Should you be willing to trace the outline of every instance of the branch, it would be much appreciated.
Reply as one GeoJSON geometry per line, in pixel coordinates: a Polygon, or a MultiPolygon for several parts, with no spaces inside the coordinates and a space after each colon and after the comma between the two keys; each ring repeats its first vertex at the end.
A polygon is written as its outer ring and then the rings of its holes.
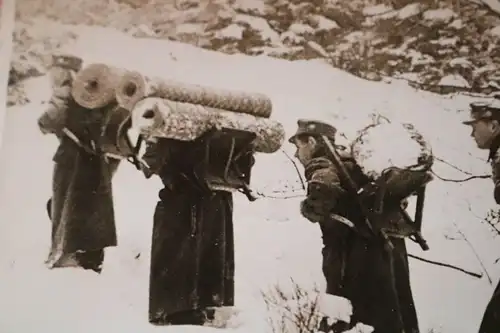
{"type": "Polygon", "coordinates": [[[471,173],[460,168],[456,166],[445,160],[438,157],[434,157],[434,159],[447,165],[454,169],[467,175],[472,175],[471,173]]]}
{"type": "MultiPolygon", "coordinates": [[[[457,231],[468,245],[472,251],[474,255],[478,261],[484,272],[491,286],[493,284],[492,280],[481,258],[480,257],[472,244],[454,221],[452,220],[451,222],[455,227],[457,231]]],[[[469,208],[470,210],[470,205],[469,208]]]]}
{"type": "Polygon", "coordinates": [[[293,165],[296,171],[301,183],[303,190],[307,189],[306,188],[305,183],[301,175],[298,167],[295,161],[288,155],[284,149],[280,149],[283,153],[290,161],[293,165]]]}
{"type": "Polygon", "coordinates": [[[492,176],[487,174],[485,175],[475,175],[471,176],[461,179],[455,179],[445,178],[440,176],[433,171],[431,171],[434,176],[443,181],[450,182],[455,182],[459,183],[462,182],[466,182],[475,179],[490,179],[491,177],[492,176]]]}
{"type": "Polygon", "coordinates": [[[450,182],[464,182],[475,179],[487,179],[491,178],[491,175],[487,174],[483,175],[474,175],[471,173],[460,168],[445,160],[438,157],[434,157],[435,159],[436,160],[445,164],[456,170],[470,176],[463,179],[453,179],[442,177],[437,174],[433,171],[431,171],[434,176],[443,181],[450,182]]]}
{"type": "Polygon", "coordinates": [[[463,269],[459,267],[449,264],[435,261],[423,258],[412,254],[408,254],[408,257],[410,257],[421,261],[439,266],[450,268],[456,270],[457,270],[471,276],[478,278],[482,278],[483,275],[463,269]]]}

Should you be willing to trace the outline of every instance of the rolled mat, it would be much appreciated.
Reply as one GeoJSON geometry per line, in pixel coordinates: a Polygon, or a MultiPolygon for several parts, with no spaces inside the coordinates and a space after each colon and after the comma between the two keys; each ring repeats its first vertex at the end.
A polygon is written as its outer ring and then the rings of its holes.
{"type": "Polygon", "coordinates": [[[158,78],[149,78],[135,71],[130,71],[123,75],[117,87],[116,94],[116,99],[122,107],[132,110],[137,102],[146,97],[155,97],[164,98],[173,101],[197,104],[213,108],[223,109],[235,112],[250,114],[258,117],[269,118],[272,112],[272,103],[269,97],[265,95],[257,93],[250,93],[218,89],[197,85],[183,83],[171,80],[165,80],[158,78]]]}
{"type": "Polygon", "coordinates": [[[253,146],[256,152],[267,153],[272,153],[276,151],[282,146],[285,136],[284,128],[279,122],[267,118],[257,117],[247,114],[212,108],[200,105],[171,101],[166,99],[151,97],[139,101],[132,112],[132,128],[136,131],[147,137],[167,138],[185,141],[191,141],[196,139],[214,128],[226,128],[240,130],[255,133],[257,137],[253,142],[253,146]]]}
{"type": "Polygon", "coordinates": [[[75,101],[84,108],[95,109],[108,105],[116,99],[115,92],[116,86],[124,72],[123,70],[106,65],[106,64],[95,63],[86,67],[77,73],[73,82],[72,95],[75,101]]]}

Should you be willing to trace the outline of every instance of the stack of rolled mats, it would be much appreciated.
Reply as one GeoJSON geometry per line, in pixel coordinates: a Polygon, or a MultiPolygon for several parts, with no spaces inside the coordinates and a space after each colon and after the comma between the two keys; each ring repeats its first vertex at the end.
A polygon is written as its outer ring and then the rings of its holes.
{"type": "Polygon", "coordinates": [[[76,103],[87,109],[100,109],[110,105],[118,105],[113,110],[117,115],[110,125],[113,130],[108,133],[113,136],[123,129],[123,125],[128,121],[130,128],[138,132],[145,138],[166,138],[184,141],[192,141],[215,129],[227,128],[254,133],[256,137],[252,144],[255,152],[272,153],[278,150],[283,143],[285,135],[283,126],[277,121],[270,119],[272,108],[271,100],[263,94],[224,90],[184,83],[156,77],[149,77],[138,72],[99,63],[94,63],[85,67],[77,73],[73,81],[71,94],[76,103]]]}

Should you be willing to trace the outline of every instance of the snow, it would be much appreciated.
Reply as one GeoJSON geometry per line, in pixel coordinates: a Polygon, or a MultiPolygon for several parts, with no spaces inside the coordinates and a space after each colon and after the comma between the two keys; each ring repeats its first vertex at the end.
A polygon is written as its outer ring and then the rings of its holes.
{"type": "Polygon", "coordinates": [[[247,13],[259,16],[264,16],[266,13],[266,5],[264,0],[238,0],[235,4],[235,9],[247,13]]]}
{"type": "Polygon", "coordinates": [[[463,28],[464,24],[462,20],[460,19],[456,19],[452,21],[449,25],[450,28],[453,28],[458,30],[462,28],[463,28]]]}
{"type": "MultiPolygon", "coordinates": [[[[102,276],[75,269],[47,270],[43,264],[49,249],[50,228],[44,207],[51,187],[52,158],[57,144],[56,138],[41,135],[36,128],[36,119],[45,106],[38,101],[48,98],[47,82],[42,78],[30,83],[33,87],[29,94],[38,96],[33,104],[9,109],[6,116],[0,179],[1,199],[0,267],[3,271],[0,288],[0,332],[146,332],[161,329],[148,324],[147,317],[149,251],[153,212],[160,183],[157,178],[147,180],[129,164],[122,164],[114,180],[115,205],[119,247],[107,250],[102,276]]],[[[74,27],[80,38],[70,50],[85,57],[86,62],[108,62],[144,72],[190,83],[265,93],[273,100],[273,117],[282,122],[288,135],[296,131],[296,119],[306,117],[331,122],[349,139],[369,122],[372,113],[379,113],[392,121],[412,123],[431,143],[435,156],[468,172],[480,174],[490,173],[484,152],[479,151],[470,137],[470,128],[461,124],[469,102],[479,99],[463,95],[441,96],[411,88],[404,80],[393,80],[389,83],[366,81],[336,69],[320,60],[290,62],[261,56],[225,55],[176,42],[131,38],[109,29],[74,27]],[[150,49],[160,56],[151,56],[150,49]]],[[[489,178],[465,182],[444,182],[437,179],[428,186],[423,232],[432,250],[424,253],[415,244],[408,242],[409,252],[481,272],[482,268],[469,244],[482,260],[493,281],[492,286],[485,277],[479,280],[457,272],[410,259],[412,285],[422,332],[440,328],[440,332],[466,333],[476,331],[486,305],[500,276],[500,266],[494,264],[500,250],[499,242],[480,221],[489,209],[496,207],[492,197],[493,186],[489,178]],[[445,239],[450,230],[459,230],[469,241],[445,239]]],[[[235,195],[236,301],[238,311],[232,332],[268,332],[267,313],[260,293],[279,283],[286,289],[291,276],[304,289],[325,288],[321,268],[321,235],[318,226],[299,216],[300,186],[295,168],[283,153],[258,155],[251,185],[267,196],[250,204],[243,196],[235,195]]],[[[458,179],[468,176],[437,160],[433,170],[442,177],[458,179]]],[[[212,328],[178,327],[175,332],[186,333],[216,332],[212,328]]],[[[293,155],[293,148],[287,142],[283,148],[288,155],[293,155]]]]}
{"type": "Polygon", "coordinates": [[[438,85],[459,87],[470,88],[470,86],[468,82],[460,75],[456,74],[445,75],[439,82],[438,85]]]}
{"type": "Polygon", "coordinates": [[[373,16],[385,14],[388,12],[393,10],[393,8],[384,4],[378,4],[380,5],[369,6],[365,7],[362,12],[364,16],[373,16]]]}
{"type": "Polygon", "coordinates": [[[442,46],[454,46],[459,42],[459,38],[457,37],[453,37],[451,38],[445,38],[438,40],[433,40],[429,42],[433,44],[438,44],[442,46]]]}
{"type": "Polygon", "coordinates": [[[411,3],[413,4],[409,4],[404,7],[400,9],[398,15],[400,19],[406,19],[419,14],[421,10],[422,5],[419,3],[411,3]]]}
{"type": "Polygon", "coordinates": [[[283,42],[289,42],[295,44],[295,45],[300,44],[305,40],[305,38],[300,36],[293,32],[289,30],[280,35],[280,40],[283,42]]]}
{"type": "Polygon", "coordinates": [[[428,10],[423,13],[423,17],[425,20],[436,21],[445,21],[443,22],[449,21],[454,18],[456,14],[455,15],[454,11],[448,8],[441,8],[443,9],[438,9],[428,10]]]}
{"type": "Polygon", "coordinates": [[[290,25],[289,30],[290,31],[300,36],[307,34],[312,34],[316,31],[312,27],[306,24],[298,23],[292,23],[294,24],[290,25]]]}
{"type": "Polygon", "coordinates": [[[468,68],[472,67],[472,65],[470,61],[467,58],[463,57],[457,57],[459,58],[452,59],[449,63],[450,66],[455,67],[461,67],[468,68]]]}
{"type": "Polygon", "coordinates": [[[251,15],[237,14],[234,20],[235,23],[244,24],[248,25],[252,29],[259,33],[262,40],[270,42],[279,44],[279,34],[272,29],[267,21],[263,18],[250,16],[251,15]]]}
{"type": "Polygon", "coordinates": [[[425,156],[426,151],[418,142],[412,139],[412,132],[403,127],[403,124],[395,123],[379,123],[375,126],[363,130],[351,146],[354,157],[362,169],[367,175],[376,179],[388,168],[393,167],[397,167],[401,169],[405,169],[418,164],[419,157],[425,156]],[[388,137],[399,138],[396,140],[387,140],[388,137]]]}
{"type": "Polygon", "coordinates": [[[274,324],[276,328],[280,327],[279,332],[291,332],[296,331],[297,320],[293,315],[298,313],[303,314],[306,319],[300,322],[305,332],[312,332],[324,316],[328,316],[327,320],[330,325],[339,320],[349,322],[352,311],[352,307],[350,303],[347,299],[342,298],[315,291],[309,291],[307,295],[298,297],[296,295],[301,295],[302,290],[295,291],[291,293],[284,293],[285,296],[279,295],[280,291],[270,292],[266,297],[266,304],[270,310],[280,313],[279,318],[285,318],[284,322],[274,324]],[[287,297],[286,301],[283,297],[287,297]]]}
{"type": "Polygon", "coordinates": [[[189,23],[183,23],[185,24],[180,24],[175,27],[176,33],[181,34],[194,34],[199,33],[200,29],[200,25],[199,24],[189,23]]]}
{"type": "Polygon", "coordinates": [[[498,14],[500,14],[500,1],[496,0],[480,0],[480,2],[481,2],[490,8],[490,9],[498,14]]]}
{"type": "Polygon", "coordinates": [[[499,37],[500,37],[500,26],[498,26],[494,28],[489,31],[489,32],[492,36],[499,37]]]}
{"type": "Polygon", "coordinates": [[[232,24],[221,30],[217,31],[215,37],[221,39],[228,39],[241,40],[243,37],[244,28],[236,24],[232,24]]]}
{"type": "Polygon", "coordinates": [[[324,31],[328,31],[326,32],[339,28],[339,26],[336,22],[321,15],[312,15],[311,17],[311,21],[316,23],[317,25],[317,29],[315,29],[319,32],[324,31]]]}
{"type": "Polygon", "coordinates": [[[409,50],[405,52],[407,53],[406,54],[411,60],[412,67],[413,66],[428,64],[432,64],[435,60],[432,56],[413,50],[409,50]]]}

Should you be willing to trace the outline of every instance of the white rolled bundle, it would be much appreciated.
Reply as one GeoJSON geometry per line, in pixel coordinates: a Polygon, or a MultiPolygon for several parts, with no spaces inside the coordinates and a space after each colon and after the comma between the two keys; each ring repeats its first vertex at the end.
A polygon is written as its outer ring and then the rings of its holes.
{"type": "Polygon", "coordinates": [[[244,113],[264,118],[270,118],[272,111],[272,102],[268,96],[258,93],[251,93],[239,91],[234,91],[198,85],[184,83],[173,80],[154,77],[147,77],[138,72],[133,71],[129,71],[122,76],[116,88],[116,99],[122,107],[132,110],[136,103],[144,98],[153,97],[157,97],[167,99],[172,101],[203,105],[202,106],[226,110],[240,113],[244,113]]]}
{"type": "Polygon", "coordinates": [[[284,128],[279,122],[266,118],[257,117],[247,114],[212,108],[194,104],[170,101],[166,99],[151,97],[138,102],[132,112],[132,129],[148,137],[168,138],[185,141],[195,140],[207,132],[215,128],[228,128],[255,133],[257,137],[253,143],[255,151],[263,153],[272,153],[276,151],[282,146],[285,136],[284,128]]]}
{"type": "Polygon", "coordinates": [[[113,67],[105,64],[93,63],[78,72],[73,82],[72,95],[75,101],[82,107],[90,109],[95,109],[104,107],[115,101],[115,89],[121,77],[125,72],[123,69],[113,67]]]}
{"type": "Polygon", "coordinates": [[[365,174],[373,179],[378,179],[384,171],[392,168],[396,168],[402,170],[419,172],[432,165],[433,160],[432,150],[429,144],[414,128],[411,124],[393,123],[381,123],[369,126],[360,131],[355,139],[351,144],[351,151],[354,158],[365,174]]]}

